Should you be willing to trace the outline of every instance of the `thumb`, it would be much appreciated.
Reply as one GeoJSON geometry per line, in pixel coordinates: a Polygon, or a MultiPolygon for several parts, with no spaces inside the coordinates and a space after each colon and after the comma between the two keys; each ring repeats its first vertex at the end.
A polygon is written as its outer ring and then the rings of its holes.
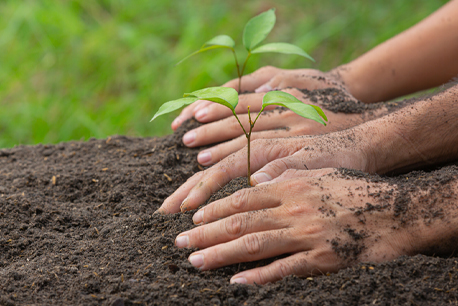
{"type": "Polygon", "coordinates": [[[263,84],[254,90],[256,94],[257,93],[268,92],[273,90],[274,89],[280,88],[280,83],[282,83],[282,77],[279,75],[272,77],[268,82],[267,82],[263,84]]]}
{"type": "Polygon", "coordinates": [[[281,175],[273,179],[272,180],[257,184],[256,186],[258,186],[276,183],[296,178],[310,178],[321,177],[330,173],[336,172],[336,168],[324,168],[322,169],[308,170],[288,169],[284,171],[281,175]]]}
{"type": "Polygon", "coordinates": [[[283,174],[286,170],[290,169],[303,170],[308,170],[307,166],[303,160],[297,156],[301,152],[297,152],[292,155],[284,158],[277,159],[269,163],[252,175],[250,179],[253,186],[260,184],[260,183],[269,182],[283,174]]]}

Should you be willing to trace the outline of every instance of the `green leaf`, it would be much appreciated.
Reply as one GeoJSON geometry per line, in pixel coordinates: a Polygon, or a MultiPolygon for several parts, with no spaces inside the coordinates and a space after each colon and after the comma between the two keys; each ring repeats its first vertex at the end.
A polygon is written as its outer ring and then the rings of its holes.
{"type": "Polygon", "coordinates": [[[199,99],[206,100],[218,103],[230,108],[233,112],[238,103],[238,94],[236,90],[232,88],[226,87],[211,87],[184,94],[184,97],[194,97],[199,99]]]}
{"type": "Polygon", "coordinates": [[[202,48],[194,52],[183,59],[176,64],[174,65],[176,66],[180,64],[187,59],[193,56],[202,52],[214,49],[223,48],[233,49],[235,45],[235,43],[232,38],[226,35],[219,35],[206,42],[202,47],[202,48]]]}
{"type": "MultiPolygon", "coordinates": [[[[291,110],[302,117],[310,119],[320,123],[326,125],[326,124],[320,116],[321,115],[317,108],[319,109],[319,107],[313,105],[309,105],[304,103],[292,95],[285,92],[279,91],[272,91],[265,94],[263,98],[262,105],[262,109],[268,105],[278,105],[283,106],[291,110]]],[[[322,110],[320,110],[324,119],[327,121],[327,119],[322,110]]]]}
{"type": "Polygon", "coordinates": [[[244,29],[243,36],[243,43],[246,49],[250,51],[256,47],[261,42],[266,38],[273,28],[276,20],[275,9],[271,9],[258,15],[249,20],[244,29]]]}
{"type": "Polygon", "coordinates": [[[235,44],[234,40],[229,36],[227,35],[218,35],[205,43],[202,48],[209,46],[217,45],[218,46],[230,48],[234,48],[235,44]]]}
{"type": "Polygon", "coordinates": [[[312,106],[325,121],[328,121],[327,117],[321,108],[315,105],[310,104],[310,106],[312,106]]]}
{"type": "Polygon", "coordinates": [[[183,106],[191,104],[198,100],[199,99],[194,97],[191,97],[187,98],[183,98],[167,102],[161,105],[161,106],[154,116],[151,120],[150,122],[152,121],[159,116],[165,114],[172,112],[182,107],[183,106]]]}
{"type": "Polygon", "coordinates": [[[302,56],[314,61],[314,59],[303,50],[299,47],[292,44],[286,43],[270,43],[258,47],[250,52],[253,54],[260,53],[266,53],[270,52],[288,54],[294,54],[302,56]]]}

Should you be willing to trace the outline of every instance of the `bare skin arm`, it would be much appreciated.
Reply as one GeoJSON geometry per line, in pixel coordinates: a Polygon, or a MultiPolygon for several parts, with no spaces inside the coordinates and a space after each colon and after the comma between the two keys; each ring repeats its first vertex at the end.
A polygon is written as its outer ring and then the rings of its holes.
{"type": "MultiPolygon", "coordinates": [[[[288,169],[304,170],[331,167],[343,167],[361,170],[367,172],[383,173],[443,162],[458,158],[458,106],[458,85],[430,98],[416,103],[384,117],[376,119],[346,130],[314,137],[299,137],[269,140],[260,139],[253,142],[251,163],[253,174],[250,179],[253,185],[272,180],[288,169]]],[[[233,179],[246,174],[246,150],[241,150],[226,158],[211,168],[194,175],[163,203],[159,211],[165,213],[174,213],[196,208],[209,198],[211,194],[233,179]]]]}
{"type": "Polygon", "coordinates": [[[334,169],[313,170],[313,171],[289,170],[270,183],[239,191],[231,196],[214,202],[199,210],[194,216],[201,226],[178,235],[175,242],[178,247],[196,247],[202,249],[191,254],[189,260],[195,267],[204,270],[213,269],[230,264],[257,260],[290,253],[286,258],[279,259],[268,265],[239,273],[231,278],[231,283],[252,283],[263,284],[276,281],[290,274],[305,276],[333,272],[362,261],[379,262],[387,261],[402,255],[429,254],[451,254],[456,251],[458,232],[458,174],[455,168],[455,177],[449,183],[423,190],[401,185],[392,184],[379,180],[375,182],[344,175],[334,169]],[[327,172],[335,174],[321,176],[327,172]]]}
{"type": "MultiPolygon", "coordinates": [[[[334,87],[345,88],[357,99],[367,103],[384,101],[397,97],[433,87],[446,83],[458,74],[458,18],[458,0],[453,0],[419,23],[405,31],[374,48],[353,61],[325,73],[312,69],[303,69],[287,70],[266,66],[243,78],[244,86],[247,91],[265,92],[277,88],[295,87],[302,89],[313,89],[327,87],[334,87]]],[[[194,115],[200,122],[209,122],[230,116],[222,106],[213,106],[209,101],[201,101],[186,107],[171,125],[174,130],[185,120],[194,115]]],[[[261,101],[253,96],[249,103],[255,112],[261,101]]],[[[235,79],[222,86],[237,88],[239,80],[235,79]]],[[[246,107],[240,107],[237,111],[242,113],[246,111],[246,107]]]]}
{"type": "MultiPolygon", "coordinates": [[[[458,74],[458,21],[454,16],[458,16],[458,0],[453,0],[418,24],[373,49],[352,62],[325,73],[311,69],[301,69],[289,70],[266,66],[243,78],[245,90],[255,91],[257,93],[242,95],[236,111],[241,114],[245,113],[249,104],[252,111],[260,110],[262,93],[273,89],[293,87],[310,90],[331,87],[340,89],[360,100],[367,103],[377,102],[443,84],[458,74]]],[[[185,108],[182,113],[171,125],[174,130],[186,119],[195,116],[198,121],[209,124],[188,132],[183,139],[186,146],[195,147],[224,141],[242,135],[242,131],[237,127],[237,123],[228,109],[217,104],[206,101],[200,101],[185,108]],[[220,133],[221,130],[228,131],[227,127],[234,127],[230,133],[220,133]]],[[[373,117],[355,118],[359,115],[339,113],[331,116],[331,125],[327,128],[304,121],[295,120],[289,130],[283,130],[280,134],[273,125],[258,126],[255,138],[272,138],[302,135],[314,135],[332,132],[337,128],[344,129],[386,114],[386,112],[380,112],[373,117]]],[[[244,138],[240,137],[200,153],[198,157],[199,163],[206,166],[215,163],[244,146],[244,138]]],[[[233,80],[222,86],[237,88],[238,80],[233,80]]],[[[282,123],[284,118],[275,115],[270,122],[282,123]]],[[[305,104],[312,102],[304,100],[305,104]]]]}
{"type": "Polygon", "coordinates": [[[383,43],[348,64],[342,66],[330,72],[339,75],[351,94],[360,100],[368,103],[388,100],[397,97],[443,84],[458,75],[458,22],[458,0],[452,0],[434,13],[416,25],[383,43]]]}

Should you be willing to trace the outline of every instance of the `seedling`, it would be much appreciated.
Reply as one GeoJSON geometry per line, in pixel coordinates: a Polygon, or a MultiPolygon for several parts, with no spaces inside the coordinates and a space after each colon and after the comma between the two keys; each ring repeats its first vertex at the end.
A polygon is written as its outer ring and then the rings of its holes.
{"type": "Polygon", "coordinates": [[[272,91],[265,94],[262,101],[262,107],[254,121],[251,120],[250,107],[248,105],[249,131],[246,130],[240,121],[235,111],[238,101],[238,94],[235,89],[226,87],[211,87],[184,94],[184,98],[167,102],[162,105],[151,120],[152,121],[159,116],[165,114],[172,112],[186,105],[192,104],[198,100],[206,100],[218,103],[227,107],[230,109],[240,125],[247,139],[247,174],[248,184],[250,184],[251,169],[250,164],[250,147],[252,130],[261,113],[267,105],[277,105],[285,107],[291,110],[297,114],[305,118],[311,119],[322,124],[326,125],[327,117],[319,106],[305,104],[292,95],[281,91],[272,91]]]}
{"type": "Polygon", "coordinates": [[[252,54],[266,53],[270,52],[288,54],[294,54],[302,56],[314,61],[314,59],[299,47],[288,43],[270,43],[259,46],[259,45],[267,36],[273,28],[276,20],[275,9],[271,9],[252,18],[245,26],[243,33],[243,44],[247,51],[248,52],[242,67],[240,67],[234,47],[235,47],[235,42],[229,35],[219,35],[206,42],[201,48],[177,63],[177,65],[190,57],[202,52],[214,49],[221,48],[230,49],[234,56],[239,81],[238,88],[238,92],[242,93],[242,78],[248,60],[252,54]]]}

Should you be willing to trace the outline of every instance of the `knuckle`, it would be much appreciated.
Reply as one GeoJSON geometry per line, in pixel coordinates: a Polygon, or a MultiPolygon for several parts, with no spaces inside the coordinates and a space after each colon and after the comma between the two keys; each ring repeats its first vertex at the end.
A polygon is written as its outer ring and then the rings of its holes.
{"type": "Polygon", "coordinates": [[[239,134],[243,131],[242,130],[238,122],[235,118],[230,117],[226,123],[226,125],[228,129],[231,133],[232,134],[239,134]]]}
{"type": "Polygon", "coordinates": [[[266,142],[265,139],[256,139],[252,141],[251,142],[251,147],[254,148],[261,148],[266,146],[266,142]]]}
{"type": "Polygon", "coordinates": [[[293,273],[291,266],[287,263],[282,261],[278,261],[275,263],[274,270],[277,272],[278,278],[282,279],[283,278],[293,273]]]}
{"type": "MultiPolygon", "coordinates": [[[[294,193],[300,193],[306,191],[310,189],[310,183],[309,181],[302,178],[296,178],[298,179],[293,179],[287,182],[288,187],[287,185],[288,190],[289,190],[294,193]]],[[[291,170],[294,171],[298,171],[296,170],[291,170]]]]}
{"type": "Polygon", "coordinates": [[[271,169],[276,173],[282,173],[288,169],[289,168],[289,164],[283,159],[279,159],[271,163],[271,169]]]}
{"type": "Polygon", "coordinates": [[[256,73],[265,73],[274,72],[274,71],[279,68],[277,68],[273,66],[269,65],[262,67],[257,70],[256,73]]]}
{"type": "Polygon", "coordinates": [[[190,232],[189,237],[189,243],[191,247],[196,247],[202,245],[203,242],[207,241],[206,236],[206,232],[204,228],[202,227],[200,227],[190,232]]]}
{"type": "Polygon", "coordinates": [[[293,177],[297,175],[299,171],[300,170],[294,169],[288,169],[284,171],[281,176],[284,177],[293,177]]]}
{"type": "Polygon", "coordinates": [[[282,208],[284,212],[287,216],[298,217],[296,216],[301,215],[305,212],[307,212],[306,206],[302,203],[300,204],[295,204],[282,206],[282,208]]]}
{"type": "Polygon", "coordinates": [[[233,195],[231,199],[231,205],[234,210],[237,211],[242,210],[245,205],[247,198],[247,192],[244,190],[240,190],[233,194],[233,195]]]}
{"type": "Polygon", "coordinates": [[[271,272],[268,268],[262,268],[264,269],[256,270],[255,271],[254,279],[256,280],[256,283],[263,284],[265,284],[272,281],[272,277],[271,272]]]}
{"type": "Polygon", "coordinates": [[[201,178],[204,174],[205,176],[205,172],[206,170],[202,171],[201,171],[194,174],[189,178],[187,179],[186,183],[188,183],[196,179],[201,178]]]}
{"type": "Polygon", "coordinates": [[[314,224],[310,224],[306,227],[302,229],[301,234],[306,236],[309,237],[315,236],[323,232],[323,228],[321,224],[317,223],[312,223],[314,224]]]}
{"type": "Polygon", "coordinates": [[[238,237],[242,235],[245,231],[247,227],[247,219],[241,215],[234,215],[226,219],[225,224],[225,229],[227,233],[231,236],[235,236],[238,237]]]}
{"type": "Polygon", "coordinates": [[[212,265],[218,267],[227,265],[227,259],[224,255],[224,252],[222,252],[221,248],[219,245],[214,247],[211,250],[211,259],[212,265]]]}
{"type": "Polygon", "coordinates": [[[262,242],[260,236],[256,234],[251,234],[244,236],[242,240],[243,246],[248,254],[251,255],[257,255],[261,253],[262,251],[262,242]]]}

